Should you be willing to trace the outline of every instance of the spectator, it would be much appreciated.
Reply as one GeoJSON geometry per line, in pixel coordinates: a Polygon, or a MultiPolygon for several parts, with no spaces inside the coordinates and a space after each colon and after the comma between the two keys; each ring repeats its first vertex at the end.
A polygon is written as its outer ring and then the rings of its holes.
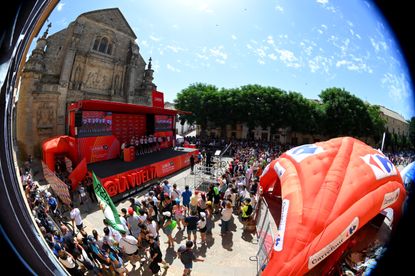
{"type": "Polygon", "coordinates": [[[194,172],[195,159],[193,153],[190,157],[190,162],[191,174],[195,173],[194,172]]]}
{"type": "Polygon", "coordinates": [[[191,240],[191,235],[193,232],[194,242],[196,245],[196,241],[197,237],[196,235],[197,229],[197,224],[199,220],[199,217],[197,216],[197,212],[190,212],[190,214],[189,216],[185,218],[185,224],[187,228],[188,240],[191,240]]]}
{"type": "Polygon", "coordinates": [[[192,270],[194,261],[198,261],[202,262],[205,260],[201,258],[197,258],[192,250],[192,248],[194,244],[192,241],[188,240],[186,243],[186,246],[181,245],[178,250],[178,256],[183,264],[184,266],[183,276],[190,275],[190,274],[192,270]]]}
{"type": "Polygon", "coordinates": [[[185,186],[185,191],[182,192],[182,201],[184,206],[188,209],[189,209],[189,205],[191,196],[192,196],[192,192],[190,190],[188,185],[185,186]]]}
{"type": "Polygon", "coordinates": [[[70,212],[70,217],[72,221],[73,229],[75,229],[75,223],[78,230],[82,230],[83,228],[83,221],[81,215],[81,213],[79,209],[74,207],[73,203],[71,203],[70,206],[72,210],[70,212]]]}
{"type": "Polygon", "coordinates": [[[228,201],[226,204],[225,208],[222,210],[221,215],[221,225],[220,223],[221,229],[221,234],[219,235],[223,236],[227,232],[229,231],[229,224],[232,217],[233,210],[232,203],[228,201]]]}

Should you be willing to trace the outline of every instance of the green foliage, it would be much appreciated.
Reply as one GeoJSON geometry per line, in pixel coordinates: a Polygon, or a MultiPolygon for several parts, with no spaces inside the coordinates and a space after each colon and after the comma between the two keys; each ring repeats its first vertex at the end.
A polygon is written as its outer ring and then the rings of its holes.
{"type": "Polygon", "coordinates": [[[320,96],[322,103],[304,98],[299,92],[287,92],[278,88],[255,85],[246,85],[239,88],[221,89],[209,84],[196,83],[182,90],[175,101],[175,108],[192,112],[192,114],[180,115],[180,121],[199,124],[204,131],[209,121],[222,129],[222,135],[225,136],[225,128],[227,124],[246,123],[250,129],[260,126],[264,128],[269,127],[274,132],[279,128],[290,127],[293,131],[312,134],[325,134],[332,137],[347,135],[361,137],[372,137],[375,141],[379,141],[384,130],[385,123],[380,115],[379,107],[366,104],[359,98],[340,88],[330,88],[321,92],[320,96]]]}

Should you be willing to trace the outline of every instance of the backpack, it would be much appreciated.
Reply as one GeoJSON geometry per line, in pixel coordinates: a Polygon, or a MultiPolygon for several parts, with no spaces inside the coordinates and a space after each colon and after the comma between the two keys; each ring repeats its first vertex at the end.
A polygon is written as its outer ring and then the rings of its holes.
{"type": "Polygon", "coordinates": [[[172,219],[170,224],[168,226],[172,231],[177,225],[177,221],[173,219],[172,219]]]}
{"type": "Polygon", "coordinates": [[[248,208],[246,212],[246,215],[249,216],[252,214],[253,210],[252,204],[251,206],[249,203],[248,208]]]}

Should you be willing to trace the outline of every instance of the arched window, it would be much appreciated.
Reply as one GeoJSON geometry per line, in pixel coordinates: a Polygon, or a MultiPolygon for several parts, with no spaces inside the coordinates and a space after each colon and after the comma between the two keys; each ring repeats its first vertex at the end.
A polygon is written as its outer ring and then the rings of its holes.
{"type": "Polygon", "coordinates": [[[109,43],[108,46],[107,50],[107,54],[110,55],[112,54],[112,43],[109,43]]]}
{"type": "Polygon", "coordinates": [[[98,50],[99,45],[100,41],[100,37],[97,37],[94,42],[93,49],[94,50],[98,50]]]}
{"type": "Polygon", "coordinates": [[[105,37],[104,36],[101,40],[99,47],[99,52],[106,53],[108,44],[108,39],[105,37]]]}
{"type": "Polygon", "coordinates": [[[94,41],[93,47],[92,49],[96,51],[98,51],[105,54],[111,55],[113,50],[113,45],[111,41],[106,37],[97,36],[95,40],[94,41]]]}

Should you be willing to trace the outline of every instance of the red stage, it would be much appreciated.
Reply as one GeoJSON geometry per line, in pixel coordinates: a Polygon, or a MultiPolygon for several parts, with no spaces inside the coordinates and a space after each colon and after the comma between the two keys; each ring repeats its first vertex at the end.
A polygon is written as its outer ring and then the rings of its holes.
{"type": "Polygon", "coordinates": [[[163,92],[153,91],[153,107],[130,104],[97,100],[84,100],[71,104],[69,108],[68,121],[69,136],[60,136],[45,141],[42,147],[44,163],[54,172],[56,159],[64,156],[70,159],[75,166],[71,176],[73,189],[83,177],[87,166],[89,171],[93,170],[100,179],[111,196],[118,198],[135,191],[139,187],[189,166],[189,159],[192,154],[197,155],[198,151],[194,149],[184,149],[180,151],[171,150],[175,145],[175,124],[176,114],[185,112],[176,110],[164,109],[163,92]],[[134,143],[135,148],[129,148],[121,152],[121,147],[123,143],[128,144],[134,143]],[[144,149],[144,153],[136,158],[134,151],[144,149]],[[126,160],[120,160],[121,154],[126,160]]]}

